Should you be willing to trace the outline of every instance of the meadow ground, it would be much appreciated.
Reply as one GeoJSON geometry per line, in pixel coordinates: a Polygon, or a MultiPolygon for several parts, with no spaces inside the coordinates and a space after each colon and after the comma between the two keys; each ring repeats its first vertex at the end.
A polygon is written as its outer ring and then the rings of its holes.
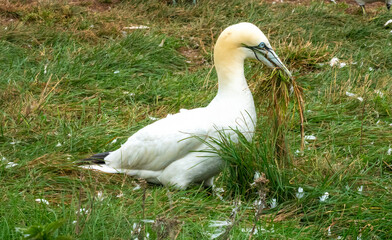
{"type": "Polygon", "coordinates": [[[225,239],[392,239],[392,25],[383,26],[392,16],[382,4],[369,5],[365,17],[354,3],[319,1],[273,1],[233,0],[200,1],[195,5],[183,0],[174,5],[165,0],[11,1],[0,0],[0,239],[21,239],[29,233],[43,234],[38,239],[116,239],[166,239],[210,239],[216,237],[225,239]],[[246,197],[229,193],[230,183],[224,173],[217,177],[216,186],[226,191],[212,193],[198,185],[183,191],[151,185],[124,175],[109,175],[78,168],[73,162],[91,154],[115,149],[139,128],[180,109],[204,106],[215,96],[217,88],[212,59],[213,44],[221,31],[227,26],[242,21],[252,22],[260,27],[269,38],[273,47],[304,89],[305,105],[305,133],[307,140],[304,150],[300,151],[300,132],[297,114],[287,123],[286,140],[289,151],[289,164],[282,164],[273,153],[268,126],[267,102],[259,88],[259,82],[267,79],[271,71],[252,61],[246,62],[246,74],[256,102],[259,119],[256,136],[253,142],[226,146],[227,152],[241,159],[257,162],[269,181],[265,207],[261,212],[254,201],[258,202],[257,194],[246,197]],[[340,60],[333,67],[329,63],[335,56],[340,60]],[[130,29],[142,25],[149,29],[130,29]],[[327,191],[329,198],[320,200],[327,191]]]}

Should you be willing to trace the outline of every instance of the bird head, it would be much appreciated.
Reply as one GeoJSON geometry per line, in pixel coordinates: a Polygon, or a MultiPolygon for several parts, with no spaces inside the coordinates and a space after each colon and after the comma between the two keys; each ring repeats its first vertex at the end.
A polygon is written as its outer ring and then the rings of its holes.
{"type": "MultiPolygon", "coordinates": [[[[236,55],[245,58],[251,58],[256,59],[262,62],[267,66],[271,68],[278,68],[284,70],[291,78],[291,73],[279,58],[272,48],[267,38],[261,30],[253,24],[244,22],[242,23],[236,24],[228,27],[223,31],[219,37],[215,46],[215,52],[219,53],[236,51],[243,54],[238,54],[236,55]]],[[[228,57],[227,55],[223,57],[228,57]]]]}

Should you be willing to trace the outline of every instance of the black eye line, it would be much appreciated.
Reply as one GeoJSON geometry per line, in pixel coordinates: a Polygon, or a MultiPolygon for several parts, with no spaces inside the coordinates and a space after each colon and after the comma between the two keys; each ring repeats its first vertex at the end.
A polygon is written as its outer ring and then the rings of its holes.
{"type": "Polygon", "coordinates": [[[256,50],[257,49],[261,50],[263,49],[269,52],[270,52],[271,48],[267,47],[265,43],[263,42],[262,41],[259,45],[255,46],[246,46],[244,43],[243,46],[253,51],[254,54],[256,59],[260,61],[261,61],[256,53],[255,49],[256,50]]]}
{"type": "Polygon", "coordinates": [[[259,50],[264,49],[268,51],[272,50],[268,47],[266,45],[264,42],[261,42],[259,45],[255,46],[248,46],[244,45],[245,47],[250,49],[252,50],[257,49],[261,49],[259,50]]]}

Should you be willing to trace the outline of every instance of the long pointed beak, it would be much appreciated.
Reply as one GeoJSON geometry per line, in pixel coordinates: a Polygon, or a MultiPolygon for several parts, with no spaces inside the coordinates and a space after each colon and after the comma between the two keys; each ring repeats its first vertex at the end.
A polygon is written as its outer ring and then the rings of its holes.
{"type": "Polygon", "coordinates": [[[269,67],[272,68],[279,68],[283,70],[291,79],[292,75],[292,74],[282,62],[277,55],[271,48],[259,49],[255,48],[253,50],[257,59],[260,61],[261,61],[269,67]]]}

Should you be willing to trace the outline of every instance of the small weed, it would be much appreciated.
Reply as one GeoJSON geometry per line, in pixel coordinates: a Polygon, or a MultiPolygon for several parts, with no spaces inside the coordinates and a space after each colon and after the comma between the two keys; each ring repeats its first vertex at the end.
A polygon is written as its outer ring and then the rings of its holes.
{"type": "Polygon", "coordinates": [[[68,236],[57,236],[56,232],[65,222],[65,220],[60,220],[44,225],[35,225],[24,228],[18,228],[18,232],[19,231],[23,234],[23,238],[25,239],[44,240],[71,240],[72,238],[68,236]]]}

